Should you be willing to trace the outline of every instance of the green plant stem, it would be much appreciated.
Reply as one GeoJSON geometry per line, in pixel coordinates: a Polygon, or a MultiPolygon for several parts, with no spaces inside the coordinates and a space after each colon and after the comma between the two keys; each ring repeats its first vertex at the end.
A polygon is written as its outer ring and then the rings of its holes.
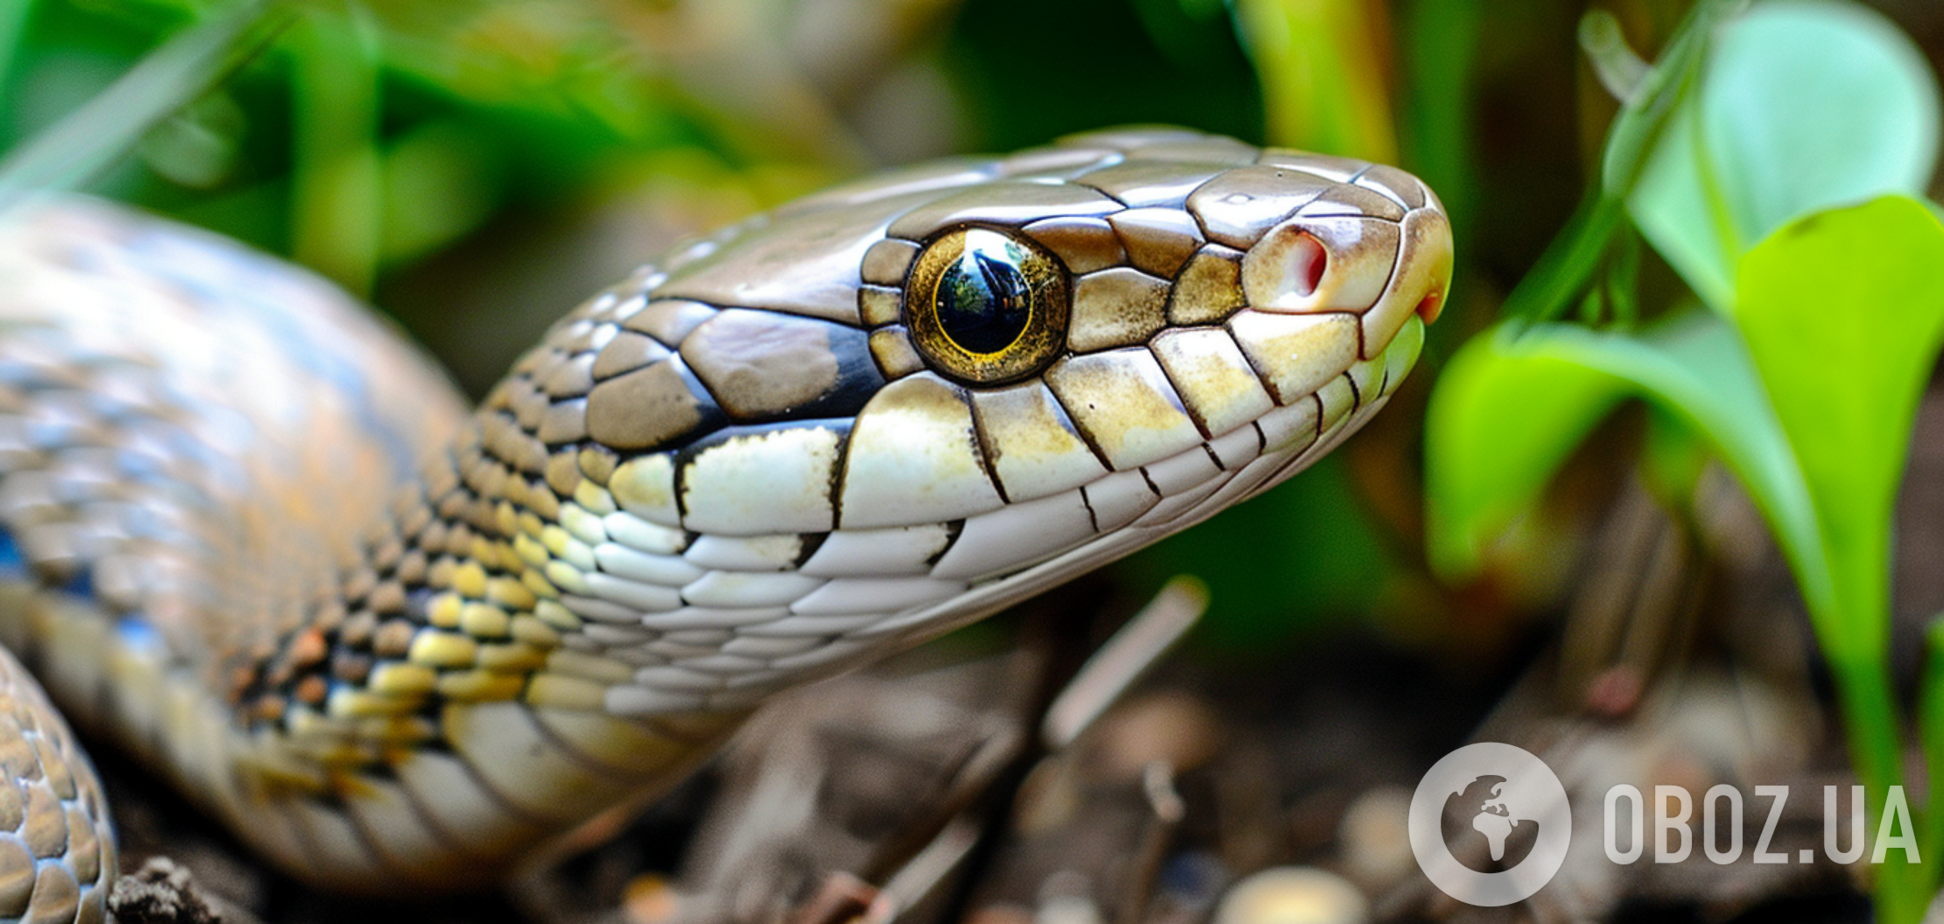
{"type": "MultiPolygon", "coordinates": [[[[1625,202],[1644,172],[1648,156],[1660,139],[1669,120],[1696,85],[1710,31],[1742,6],[1745,0],[1699,0],[1653,67],[1634,77],[1630,91],[1607,134],[1600,175],[1569,222],[1505,302],[1503,313],[1520,332],[1532,324],[1557,318],[1587,288],[1606,259],[1618,230],[1627,219],[1625,202]]],[[[1582,30],[1587,36],[1605,32],[1597,16],[1582,30]]],[[[1603,52],[1611,56],[1625,52],[1624,47],[1603,52]]]]}
{"type": "MultiPolygon", "coordinates": [[[[1887,505],[1868,527],[1832,521],[1828,506],[1821,510],[1822,538],[1832,594],[1819,606],[1812,603],[1812,618],[1834,679],[1852,764],[1866,791],[1870,832],[1879,833],[1890,788],[1903,785],[1903,725],[1891,682],[1889,661],[1891,513],[1887,505]]],[[[1918,924],[1931,897],[1922,863],[1927,860],[1919,834],[1917,864],[1902,850],[1886,855],[1884,864],[1871,864],[1873,899],[1879,924],[1918,924]]]]}
{"type": "Polygon", "coordinates": [[[1927,778],[1927,803],[1921,814],[1919,843],[1922,855],[1922,874],[1920,883],[1927,891],[1936,889],[1941,864],[1944,860],[1944,613],[1934,618],[1928,632],[1925,672],[1919,694],[1919,733],[1925,759],[1927,778]]]}
{"type": "Polygon", "coordinates": [[[1602,264],[1616,233],[1626,218],[1624,203],[1595,188],[1506,300],[1502,314],[1521,332],[1529,325],[1555,319],[1583,293],[1602,264]]]}
{"type": "Polygon", "coordinates": [[[1716,27],[1734,16],[1747,5],[1747,0],[1698,0],[1661,52],[1653,67],[1641,76],[1610,127],[1603,155],[1601,178],[1606,194],[1617,199],[1625,199],[1636,185],[1669,120],[1698,83],[1710,36],[1716,27]]]}
{"type": "MultiPolygon", "coordinates": [[[[1830,661],[1853,765],[1868,797],[1868,825],[1871,833],[1879,832],[1889,787],[1902,785],[1900,722],[1884,658],[1837,657],[1832,654],[1830,661]]],[[[1893,852],[1883,864],[1872,866],[1874,901],[1879,924],[1918,924],[1931,897],[1926,870],[1932,859],[1919,833],[1919,863],[1909,863],[1901,851],[1893,852]]]]}

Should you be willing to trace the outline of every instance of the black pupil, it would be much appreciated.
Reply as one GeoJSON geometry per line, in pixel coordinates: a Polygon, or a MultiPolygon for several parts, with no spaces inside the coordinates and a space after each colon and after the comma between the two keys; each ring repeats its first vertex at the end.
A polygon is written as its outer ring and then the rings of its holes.
{"type": "Polygon", "coordinates": [[[1014,343],[1030,321],[1031,291],[1007,244],[997,234],[969,234],[962,257],[945,271],[938,285],[936,300],[938,318],[943,331],[964,350],[977,354],[995,353],[1014,343]]]}

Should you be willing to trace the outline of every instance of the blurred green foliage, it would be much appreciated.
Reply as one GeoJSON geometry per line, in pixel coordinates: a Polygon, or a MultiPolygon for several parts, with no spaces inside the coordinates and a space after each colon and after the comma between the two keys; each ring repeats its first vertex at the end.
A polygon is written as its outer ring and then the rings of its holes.
{"type": "Polygon", "coordinates": [[[1646,237],[1708,304],[1724,311],[1733,303],[1735,266],[1739,256],[1788,221],[1826,206],[1857,203],[1887,192],[1922,196],[1937,165],[1939,121],[1938,86],[1920,50],[1888,20],[1858,6],[1794,3],[1761,7],[1721,32],[1711,51],[1707,78],[1669,123],[1668,136],[1645,165],[1627,206],[1646,237]]]}
{"type": "Polygon", "coordinates": [[[1263,113],[1260,90],[1221,0],[1072,0],[1053,4],[1039,0],[965,0],[948,35],[948,66],[960,79],[976,123],[971,133],[977,149],[1008,150],[1039,144],[1063,134],[1112,124],[1135,123],[1183,124],[1247,138],[1261,138],[1263,113]]]}
{"type": "MultiPolygon", "coordinates": [[[[1860,6],[1829,0],[1791,0],[1752,7],[1706,0],[1651,69],[1602,36],[1602,19],[1588,17],[1587,44],[1625,107],[1608,136],[1602,175],[1585,208],[1514,296],[1520,318],[1465,345],[1439,382],[1427,420],[1431,557],[1453,578],[1478,573],[1491,537],[1532,507],[1543,484],[1585,434],[1623,398],[1643,397],[1660,410],[1657,421],[1709,446],[1740,477],[1790,563],[1834,682],[1858,776],[1870,788],[1872,817],[1884,815],[1886,794],[1904,778],[1905,728],[1891,678],[1892,526],[1917,408],[1944,341],[1944,225],[1921,195],[1937,168],[1939,105],[1937,82],[1921,53],[1893,24],[1860,6]],[[1612,273],[1611,255],[1625,250],[1623,212],[1712,311],[1685,305],[1636,330],[1632,273],[1612,273]],[[1578,299],[1581,325],[1545,321],[1578,299]],[[1603,310],[1601,303],[1625,292],[1627,311],[1603,310]]],[[[1879,919],[1916,922],[1934,894],[1939,858],[1905,855],[1873,871],[1879,919]]],[[[1918,816],[1927,843],[1943,820],[1932,804],[1918,816]]],[[[1937,754],[1944,731],[1933,713],[1922,733],[1937,754]]],[[[1675,484],[1662,492],[1679,506],[1695,486],[1675,484]]]]}

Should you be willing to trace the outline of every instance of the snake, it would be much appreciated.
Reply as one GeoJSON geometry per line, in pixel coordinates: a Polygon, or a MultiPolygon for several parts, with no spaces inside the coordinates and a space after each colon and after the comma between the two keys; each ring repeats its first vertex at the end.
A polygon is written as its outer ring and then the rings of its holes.
{"type": "Polygon", "coordinates": [[[646,804],[688,775],[768,698],[956,629],[1260,494],[1328,452],[1383,407],[1414,363],[1449,288],[1453,248],[1447,215],[1426,185],[1398,168],[1157,126],[1089,132],[1005,156],[947,158],[840,185],[681,244],[570,310],[473,409],[424,353],[321,277],[221,237],[83,195],[51,196],[0,215],[0,643],[0,920],[102,922],[119,861],[107,801],[73,729],[126,750],[290,877],[327,890],[377,895],[477,888],[592,819],[646,804]]]}

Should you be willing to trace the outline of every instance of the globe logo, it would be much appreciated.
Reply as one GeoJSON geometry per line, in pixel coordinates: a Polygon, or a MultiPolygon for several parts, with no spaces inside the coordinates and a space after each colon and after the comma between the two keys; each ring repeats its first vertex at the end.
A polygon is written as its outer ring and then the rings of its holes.
{"type": "Polygon", "coordinates": [[[1516,867],[1526,859],[1537,840],[1540,821],[1519,815],[1499,797],[1506,778],[1494,774],[1477,777],[1461,791],[1446,798],[1441,821],[1442,834],[1445,845],[1460,863],[1478,872],[1489,873],[1516,867]]]}
{"type": "Polygon", "coordinates": [[[1563,863],[1571,837],[1571,816],[1566,792],[1555,774],[1537,756],[1510,744],[1484,742],[1465,746],[1443,757],[1424,775],[1411,801],[1408,829],[1414,856],[1431,882],[1456,900],[1479,906],[1502,906],[1528,898],[1550,881],[1563,863]]]}

